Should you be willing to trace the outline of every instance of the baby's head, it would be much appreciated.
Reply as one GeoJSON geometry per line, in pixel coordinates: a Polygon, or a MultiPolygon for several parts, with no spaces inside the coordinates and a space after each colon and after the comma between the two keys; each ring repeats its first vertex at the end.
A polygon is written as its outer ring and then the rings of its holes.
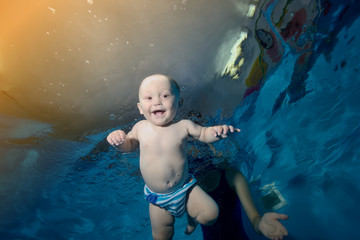
{"type": "Polygon", "coordinates": [[[153,124],[157,126],[165,126],[169,124],[174,118],[176,114],[177,110],[182,103],[182,99],[180,97],[180,88],[176,81],[170,77],[160,74],[156,74],[148,77],[143,80],[140,86],[139,91],[139,99],[138,108],[141,114],[143,114],[145,118],[153,124]]]}
{"type": "Polygon", "coordinates": [[[178,84],[174,79],[169,76],[161,74],[153,74],[155,75],[151,75],[143,79],[143,80],[140,85],[139,90],[139,98],[140,96],[140,91],[144,88],[149,84],[154,85],[160,84],[163,81],[169,82],[170,84],[171,90],[176,94],[179,99],[180,97],[180,88],[178,84]]]}

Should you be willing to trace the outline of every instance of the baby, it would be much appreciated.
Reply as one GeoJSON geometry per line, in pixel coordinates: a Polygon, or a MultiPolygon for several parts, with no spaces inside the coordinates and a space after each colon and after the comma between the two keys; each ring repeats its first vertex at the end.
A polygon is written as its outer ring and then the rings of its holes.
{"type": "Polygon", "coordinates": [[[203,142],[211,143],[226,137],[229,132],[240,132],[240,130],[227,125],[208,127],[202,127],[188,120],[173,121],[177,111],[182,104],[179,85],[172,78],[159,74],[147,77],[143,80],[139,89],[139,102],[137,106],[140,112],[146,119],[136,123],[130,132],[126,133],[120,129],[110,133],[107,138],[108,143],[124,151],[133,151],[140,147],[140,168],[145,184],[144,192],[145,198],[149,203],[149,209],[153,239],[172,239],[174,232],[175,217],[181,217],[186,210],[188,214],[188,225],[185,232],[190,235],[195,229],[197,224],[210,225],[216,221],[218,214],[218,207],[214,200],[196,184],[196,179],[188,173],[188,165],[186,153],[186,138],[190,136],[203,142]]]}

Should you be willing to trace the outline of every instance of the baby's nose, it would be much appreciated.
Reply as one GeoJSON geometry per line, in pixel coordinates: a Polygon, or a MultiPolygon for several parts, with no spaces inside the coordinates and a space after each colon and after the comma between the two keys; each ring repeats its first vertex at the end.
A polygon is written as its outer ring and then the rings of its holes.
{"type": "Polygon", "coordinates": [[[161,105],[162,103],[160,98],[159,97],[155,97],[157,98],[154,98],[154,105],[161,105]]]}

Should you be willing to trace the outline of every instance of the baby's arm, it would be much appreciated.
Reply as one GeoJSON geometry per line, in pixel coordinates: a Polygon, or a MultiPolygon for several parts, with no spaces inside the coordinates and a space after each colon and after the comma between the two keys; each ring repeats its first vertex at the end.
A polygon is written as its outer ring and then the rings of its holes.
{"type": "Polygon", "coordinates": [[[203,142],[210,143],[216,142],[222,138],[226,138],[227,137],[229,132],[233,133],[234,132],[240,132],[240,129],[234,127],[230,125],[223,125],[207,127],[203,127],[196,124],[189,120],[183,120],[183,122],[188,130],[189,134],[196,139],[197,139],[203,142]]]}
{"type": "Polygon", "coordinates": [[[108,143],[115,147],[119,148],[120,150],[126,152],[135,151],[138,146],[138,141],[136,137],[136,124],[133,129],[127,134],[124,131],[120,130],[116,130],[110,133],[107,137],[107,139],[108,143]]]}
{"type": "Polygon", "coordinates": [[[239,170],[232,168],[226,170],[230,186],[233,187],[241,202],[248,217],[254,228],[257,233],[261,233],[265,236],[270,239],[281,239],[288,234],[286,228],[281,224],[279,220],[284,220],[288,219],[288,215],[280,214],[273,212],[265,213],[262,217],[259,213],[254,203],[249,190],[247,182],[245,178],[239,170]]]}

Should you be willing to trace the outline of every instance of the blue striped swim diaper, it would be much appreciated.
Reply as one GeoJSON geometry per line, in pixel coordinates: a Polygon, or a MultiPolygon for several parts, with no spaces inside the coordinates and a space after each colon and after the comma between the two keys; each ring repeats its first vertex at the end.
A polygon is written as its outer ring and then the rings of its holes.
{"type": "Polygon", "coordinates": [[[173,192],[164,194],[159,194],[152,191],[145,185],[144,190],[144,197],[148,202],[158,206],[170,212],[173,216],[178,217],[182,216],[184,214],[186,207],[186,201],[187,191],[197,182],[195,178],[191,175],[189,175],[188,179],[184,183],[183,187],[178,189],[173,192]]]}

